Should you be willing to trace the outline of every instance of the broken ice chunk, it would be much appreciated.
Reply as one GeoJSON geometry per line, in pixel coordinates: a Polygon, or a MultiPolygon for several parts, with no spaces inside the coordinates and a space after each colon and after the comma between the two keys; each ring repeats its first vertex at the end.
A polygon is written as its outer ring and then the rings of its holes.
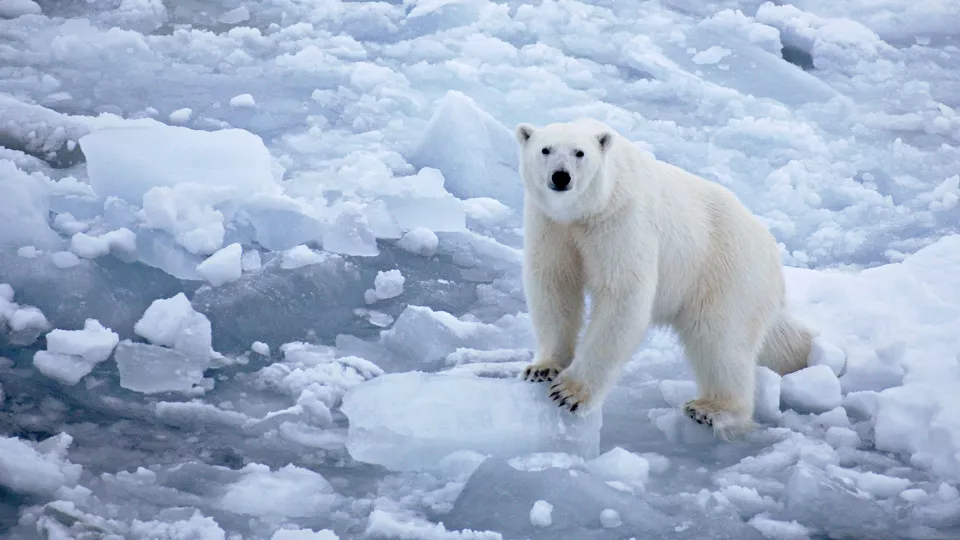
{"type": "Polygon", "coordinates": [[[201,362],[207,362],[216,356],[212,348],[212,333],[210,321],[202,314],[196,311],[182,292],[168,299],[159,299],[152,302],[141,318],[134,326],[135,333],[145,338],[154,344],[173,348],[184,355],[201,362]]]}
{"type": "Polygon", "coordinates": [[[209,359],[203,360],[188,356],[177,350],[125,340],[116,347],[115,356],[119,371],[121,387],[133,391],[148,394],[167,392],[188,392],[203,378],[203,371],[209,366],[209,359]]]}
{"type": "Polygon", "coordinates": [[[599,431],[602,421],[600,410],[583,417],[564,412],[551,402],[544,387],[516,379],[489,379],[466,375],[434,374],[408,372],[381,376],[352,388],[344,397],[341,410],[350,420],[347,449],[355,460],[382,465],[392,470],[425,470],[436,464],[441,458],[460,450],[469,450],[506,458],[533,452],[566,452],[588,458],[596,457],[599,449],[599,431]]]}
{"type": "Polygon", "coordinates": [[[46,334],[47,351],[36,351],[33,361],[34,365],[41,373],[66,385],[74,385],[93,370],[97,364],[108,359],[119,341],[118,334],[102,326],[96,319],[87,319],[82,330],[68,330],[56,329],[46,334]]]}

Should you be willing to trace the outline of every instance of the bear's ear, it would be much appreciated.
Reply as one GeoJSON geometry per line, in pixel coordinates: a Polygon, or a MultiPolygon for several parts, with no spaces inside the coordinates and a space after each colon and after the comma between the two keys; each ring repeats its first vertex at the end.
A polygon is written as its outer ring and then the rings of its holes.
{"type": "Polygon", "coordinates": [[[601,150],[601,152],[606,153],[612,144],[613,140],[612,134],[608,132],[602,132],[597,135],[597,140],[601,150]]]}
{"type": "Polygon", "coordinates": [[[533,126],[526,123],[522,123],[516,126],[515,133],[517,140],[521,146],[525,145],[531,138],[535,130],[533,126]]]}

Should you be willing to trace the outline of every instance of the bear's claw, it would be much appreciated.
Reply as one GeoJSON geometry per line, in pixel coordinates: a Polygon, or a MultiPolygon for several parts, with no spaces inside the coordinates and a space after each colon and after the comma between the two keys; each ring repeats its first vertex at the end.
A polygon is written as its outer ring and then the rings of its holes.
{"type": "Polygon", "coordinates": [[[699,424],[704,425],[709,427],[713,427],[713,418],[714,414],[703,410],[697,406],[697,405],[693,400],[684,404],[684,411],[686,415],[699,424]]]}
{"type": "Polygon", "coordinates": [[[550,388],[551,392],[550,397],[559,407],[568,409],[571,412],[575,412],[589,400],[589,393],[583,385],[577,381],[566,378],[562,378],[554,383],[550,388]]]}
{"type": "Polygon", "coordinates": [[[725,441],[744,433],[752,428],[754,424],[750,414],[734,403],[726,402],[719,402],[707,399],[694,399],[684,404],[683,409],[684,413],[695,422],[710,428],[725,441]]]}
{"type": "Polygon", "coordinates": [[[525,368],[522,379],[533,382],[548,382],[553,381],[555,377],[559,374],[559,369],[555,367],[544,367],[541,365],[534,364],[525,368]]]}

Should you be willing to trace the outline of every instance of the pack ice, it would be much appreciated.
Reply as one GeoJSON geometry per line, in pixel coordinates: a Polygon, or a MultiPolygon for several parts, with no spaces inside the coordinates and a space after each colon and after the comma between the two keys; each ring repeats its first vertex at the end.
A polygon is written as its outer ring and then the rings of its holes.
{"type": "Polygon", "coordinates": [[[489,0],[320,1],[67,1],[0,0],[0,283],[0,469],[0,540],[319,540],[789,539],[850,538],[927,540],[960,538],[960,278],[960,92],[957,2],[945,0],[738,2],[724,0],[508,2],[489,0]],[[536,353],[522,284],[523,192],[513,127],[520,121],[540,125],[581,116],[599,117],[652,155],[729,187],[776,237],[786,269],[788,300],[796,315],[821,330],[807,369],[785,376],[757,369],[755,431],[725,443],[677,411],[697,390],[676,335],[652,331],[626,366],[600,414],[582,419],[559,412],[539,386],[516,379],[536,353]]]}
{"type": "Polygon", "coordinates": [[[548,400],[542,389],[518,379],[496,379],[463,375],[408,372],[380,376],[351,390],[344,396],[341,410],[350,419],[347,448],[354,459],[384,466],[392,470],[421,470],[433,468],[444,458],[456,452],[469,451],[491,456],[507,458],[533,452],[561,452],[591,458],[597,456],[602,415],[598,411],[583,418],[562,412],[548,400]],[[388,402],[396,405],[383,407],[388,402]]]}

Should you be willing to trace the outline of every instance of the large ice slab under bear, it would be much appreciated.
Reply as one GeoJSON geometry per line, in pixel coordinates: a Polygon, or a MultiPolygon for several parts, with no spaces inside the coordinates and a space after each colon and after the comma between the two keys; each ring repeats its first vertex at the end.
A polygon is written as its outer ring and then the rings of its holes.
{"type": "Polygon", "coordinates": [[[534,452],[565,452],[591,459],[599,454],[599,432],[603,421],[600,410],[581,417],[560,410],[549,398],[546,386],[517,379],[498,379],[439,373],[408,372],[384,375],[355,387],[344,396],[341,409],[349,419],[347,448],[352,457],[359,461],[381,465],[392,470],[424,470],[437,465],[438,461],[453,452],[468,450],[503,458],[534,452]]]}

